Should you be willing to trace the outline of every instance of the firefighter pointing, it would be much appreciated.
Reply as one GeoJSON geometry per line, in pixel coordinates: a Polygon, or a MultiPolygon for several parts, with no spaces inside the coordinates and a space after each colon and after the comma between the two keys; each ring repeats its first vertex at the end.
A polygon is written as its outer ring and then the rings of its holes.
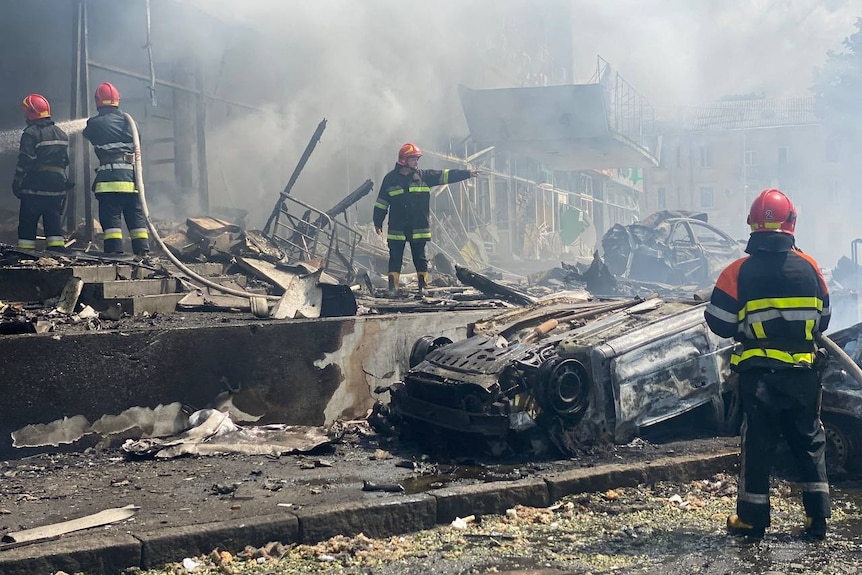
{"type": "Polygon", "coordinates": [[[752,203],[748,220],[752,232],[746,250],[749,256],[735,261],[720,274],[704,316],[711,330],[720,336],[735,339],[741,344],[731,357],[731,368],[740,374],[740,394],[743,413],[741,457],[736,512],[726,520],[730,533],[759,538],[770,524],[769,482],[772,461],[780,436],[784,437],[795,457],[802,485],[802,501],[806,516],[805,534],[816,539],[825,539],[830,511],[830,497],[825,465],[825,433],[820,418],[821,383],[814,334],[826,331],[830,317],[829,291],[816,261],[796,248],[794,234],[797,214],[792,201],[777,189],[767,189],[752,203]]]}
{"type": "Polygon", "coordinates": [[[383,223],[388,213],[389,217],[387,240],[389,250],[388,277],[389,294],[396,297],[406,242],[410,243],[412,259],[417,273],[420,296],[429,282],[428,263],[425,251],[427,242],[431,239],[430,219],[430,187],[454,183],[477,176],[477,171],[452,169],[436,170],[419,170],[418,165],[422,152],[415,144],[407,143],[400,148],[397,163],[393,170],[386,174],[381,184],[373,212],[373,222],[377,233],[381,235],[383,223]]]}
{"type": "Polygon", "coordinates": [[[21,137],[17,165],[11,190],[20,201],[18,233],[18,247],[25,249],[35,249],[38,223],[41,217],[46,238],[46,249],[54,251],[63,251],[65,247],[61,218],[67,190],[71,187],[67,179],[66,170],[69,163],[67,134],[52,121],[50,105],[46,98],[38,94],[29,94],[21,103],[27,123],[21,137]]]}
{"type": "Polygon", "coordinates": [[[148,231],[139,194],[135,184],[133,135],[124,113],[119,109],[120,95],[116,87],[109,83],[103,83],[95,91],[95,101],[99,114],[89,119],[82,135],[91,142],[100,164],[96,169],[96,176],[93,183],[93,190],[99,204],[99,219],[104,235],[104,252],[122,254],[123,250],[122,220],[124,219],[129,230],[133,253],[145,257],[149,251],[148,231]]]}

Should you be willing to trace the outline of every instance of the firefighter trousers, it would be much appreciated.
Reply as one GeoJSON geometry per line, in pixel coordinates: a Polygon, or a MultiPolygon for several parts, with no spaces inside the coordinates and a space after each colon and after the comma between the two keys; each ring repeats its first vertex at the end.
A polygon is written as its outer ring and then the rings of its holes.
{"type": "MultiPolygon", "coordinates": [[[[389,254],[388,273],[400,273],[401,271],[406,242],[405,240],[396,240],[388,239],[389,254]]],[[[410,245],[412,260],[415,268],[417,272],[428,272],[428,262],[426,254],[426,246],[428,240],[410,240],[410,245]]]]}
{"type": "Polygon", "coordinates": [[[781,370],[754,370],[741,373],[740,384],[741,401],[744,417],[742,426],[740,468],[737,501],[737,514],[743,522],[759,527],[767,527],[770,523],[769,483],[773,459],[779,440],[783,436],[789,446],[795,462],[802,491],[802,501],[806,516],[814,518],[828,518],[831,514],[829,489],[825,463],[826,436],[820,417],[821,387],[818,371],[805,368],[790,368],[781,370]]]}
{"type": "Polygon", "coordinates": [[[149,246],[147,225],[139,195],[135,193],[117,192],[101,192],[96,194],[99,204],[99,219],[104,235],[104,253],[123,253],[123,245],[122,222],[124,218],[131,238],[133,253],[137,255],[146,255],[149,251],[149,246]]]}
{"type": "Polygon", "coordinates": [[[38,224],[41,218],[46,239],[46,248],[50,250],[60,250],[64,249],[65,244],[62,226],[63,195],[47,195],[21,194],[18,227],[18,247],[25,249],[35,249],[38,224]]]}

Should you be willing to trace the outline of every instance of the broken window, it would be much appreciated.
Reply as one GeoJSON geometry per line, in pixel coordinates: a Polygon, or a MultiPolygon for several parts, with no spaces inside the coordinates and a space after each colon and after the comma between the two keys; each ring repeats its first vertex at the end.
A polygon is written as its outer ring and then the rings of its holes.
{"type": "Polygon", "coordinates": [[[757,159],[756,155],[756,151],[752,150],[746,150],[744,153],[745,166],[753,166],[757,165],[756,163],[757,159]]]}
{"type": "Polygon", "coordinates": [[[700,159],[700,167],[706,168],[711,166],[711,154],[710,149],[707,145],[703,145],[699,147],[700,159]]]}
{"type": "Polygon", "coordinates": [[[714,208],[714,188],[710,186],[708,187],[700,187],[700,208],[714,208]]]}

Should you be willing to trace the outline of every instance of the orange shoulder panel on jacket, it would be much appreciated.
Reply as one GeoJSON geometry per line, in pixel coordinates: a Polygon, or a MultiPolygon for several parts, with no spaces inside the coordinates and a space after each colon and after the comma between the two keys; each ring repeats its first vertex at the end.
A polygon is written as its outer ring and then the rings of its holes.
{"type": "Polygon", "coordinates": [[[828,288],[825,279],[822,274],[818,262],[810,255],[804,252],[795,249],[794,253],[799,256],[808,262],[813,268],[817,274],[820,284],[822,290],[824,294],[828,294],[828,288]]]}
{"type": "Polygon", "coordinates": [[[738,285],[739,271],[742,265],[749,257],[744,257],[735,261],[726,267],[721,273],[716,283],[715,287],[730,296],[734,299],[738,299],[738,285]]]}

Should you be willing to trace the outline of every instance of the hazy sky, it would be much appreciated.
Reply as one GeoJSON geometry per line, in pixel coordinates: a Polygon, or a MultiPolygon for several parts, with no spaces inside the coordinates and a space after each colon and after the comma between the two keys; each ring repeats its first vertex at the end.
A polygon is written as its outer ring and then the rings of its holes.
{"type": "MultiPolygon", "coordinates": [[[[602,0],[571,0],[574,14],[573,25],[576,81],[587,81],[594,70],[596,54],[600,54],[656,105],[701,103],[729,93],[765,92],[772,97],[804,95],[811,83],[811,70],[822,63],[827,50],[840,48],[841,40],[852,32],[856,18],[862,16],[862,0],[602,0]]],[[[337,56],[350,65],[365,57],[360,69],[348,68],[342,72],[385,71],[378,68],[389,63],[386,52],[400,46],[415,46],[415,53],[423,58],[471,57],[458,51],[473,34],[492,34],[497,14],[514,5],[529,5],[531,10],[542,10],[543,0],[432,0],[418,0],[408,4],[394,0],[318,0],[314,1],[258,0],[191,0],[212,12],[265,30],[267,34],[303,36],[325,44],[327,53],[308,56],[337,56]]]]}
{"type": "MultiPolygon", "coordinates": [[[[369,177],[378,182],[394,162],[398,146],[407,140],[430,146],[441,133],[462,138],[468,132],[456,91],[458,83],[482,89],[484,59],[501,41],[502,24],[520,10],[548,9],[543,0],[420,0],[408,3],[398,0],[188,0],[226,22],[237,22],[266,38],[276,56],[258,61],[234,58],[233,65],[257,67],[273,76],[284,75],[290,87],[288,99],[274,118],[238,122],[218,134],[211,134],[211,151],[229,179],[260,181],[260,194],[266,198],[282,185],[321,117],[330,120],[325,135],[297,186],[297,194],[307,197],[312,189],[325,208],[369,177]],[[261,181],[260,164],[266,164],[269,181],[261,181]],[[247,150],[251,156],[243,159],[232,150],[247,150]],[[237,143],[252,138],[246,146],[237,143]]],[[[808,95],[814,67],[823,64],[827,50],[841,50],[841,41],[853,32],[855,19],[862,15],[862,0],[571,0],[575,83],[590,81],[599,54],[654,105],[659,113],[672,106],[705,103],[730,94],[762,93],[771,98],[808,95]]],[[[212,55],[231,54],[231,46],[213,38],[212,55]]],[[[247,187],[230,182],[230,189],[247,187]]],[[[223,178],[211,178],[212,187],[223,178]]]]}
{"type": "Polygon", "coordinates": [[[599,53],[617,67],[624,76],[655,105],[703,103],[722,95],[755,92],[777,97],[805,95],[811,84],[813,68],[822,64],[828,50],[840,50],[842,40],[853,32],[856,18],[862,16],[862,0],[609,0],[584,9],[575,19],[575,28],[581,22],[586,34],[575,40],[578,63],[589,65],[591,51],[599,53]]]}

